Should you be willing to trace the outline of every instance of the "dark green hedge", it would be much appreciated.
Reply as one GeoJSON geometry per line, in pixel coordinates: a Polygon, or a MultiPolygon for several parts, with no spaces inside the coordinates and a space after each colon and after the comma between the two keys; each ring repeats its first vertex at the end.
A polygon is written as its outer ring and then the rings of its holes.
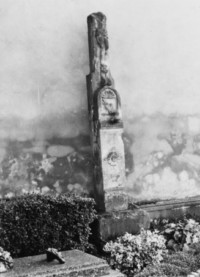
{"type": "Polygon", "coordinates": [[[21,197],[0,201],[0,245],[6,250],[10,252],[13,257],[20,257],[44,253],[48,247],[53,247],[59,250],[66,250],[76,248],[85,251],[89,246],[88,240],[90,233],[90,229],[89,224],[95,219],[94,200],[92,199],[66,195],[61,195],[57,197],[40,195],[38,194],[31,194],[21,197]]]}

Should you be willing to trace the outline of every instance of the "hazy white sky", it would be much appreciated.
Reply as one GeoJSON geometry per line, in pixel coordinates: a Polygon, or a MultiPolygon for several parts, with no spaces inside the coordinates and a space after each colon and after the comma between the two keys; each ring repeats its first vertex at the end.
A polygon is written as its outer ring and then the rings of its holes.
{"type": "Polygon", "coordinates": [[[131,117],[135,114],[147,113],[151,114],[158,111],[168,114],[176,112],[186,114],[199,113],[200,92],[200,0],[81,0],[0,0],[0,116],[17,115],[29,120],[36,117],[40,114],[62,114],[87,108],[85,75],[89,72],[86,17],[93,12],[102,11],[108,17],[108,29],[110,41],[110,58],[112,73],[115,80],[117,90],[121,93],[124,117],[131,117]]]}

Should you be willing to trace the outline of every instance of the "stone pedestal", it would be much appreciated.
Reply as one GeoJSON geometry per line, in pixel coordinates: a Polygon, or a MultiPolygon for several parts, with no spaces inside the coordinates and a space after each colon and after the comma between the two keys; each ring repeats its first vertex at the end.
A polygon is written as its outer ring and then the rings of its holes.
{"type": "Polygon", "coordinates": [[[139,233],[141,228],[148,229],[150,226],[150,218],[148,214],[148,213],[141,209],[140,209],[133,211],[134,210],[114,211],[110,213],[105,213],[99,216],[98,220],[99,224],[99,237],[103,240],[101,241],[106,241],[111,239],[115,239],[116,237],[124,235],[126,232],[134,234],[138,234],[139,233]]]}
{"type": "Polygon", "coordinates": [[[134,234],[138,234],[141,228],[149,229],[150,225],[150,218],[149,213],[141,209],[137,208],[136,209],[119,211],[106,212],[98,215],[98,218],[93,222],[91,226],[92,230],[92,237],[90,238],[91,242],[97,246],[98,251],[102,251],[103,247],[107,241],[116,239],[116,238],[125,234],[126,232],[134,234]]]}

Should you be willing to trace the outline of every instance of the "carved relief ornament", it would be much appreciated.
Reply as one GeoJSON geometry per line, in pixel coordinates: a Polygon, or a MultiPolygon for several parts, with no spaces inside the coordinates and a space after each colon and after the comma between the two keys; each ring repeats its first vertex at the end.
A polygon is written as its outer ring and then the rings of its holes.
{"type": "Polygon", "coordinates": [[[118,164],[118,160],[119,162],[122,158],[121,154],[114,148],[112,148],[110,152],[108,154],[106,158],[104,158],[104,161],[107,161],[108,164],[113,167],[117,165],[118,164]]]}
{"type": "Polygon", "coordinates": [[[107,123],[112,125],[119,122],[121,119],[121,105],[119,96],[116,90],[110,87],[106,86],[98,92],[97,102],[98,116],[98,120],[101,122],[107,122],[107,123]]]}

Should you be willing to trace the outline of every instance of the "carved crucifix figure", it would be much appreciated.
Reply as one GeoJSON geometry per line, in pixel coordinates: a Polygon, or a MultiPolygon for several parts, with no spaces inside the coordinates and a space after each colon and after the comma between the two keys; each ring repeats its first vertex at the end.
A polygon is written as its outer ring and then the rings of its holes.
{"type": "Polygon", "coordinates": [[[109,63],[109,54],[108,56],[109,47],[108,36],[106,26],[106,16],[100,12],[91,14],[88,18],[89,60],[90,58],[90,73],[87,77],[88,101],[89,114],[91,133],[91,138],[94,161],[94,194],[99,210],[105,211],[122,210],[127,208],[127,203],[125,200],[123,190],[125,183],[125,169],[124,146],[122,138],[123,128],[120,97],[114,86],[114,82],[110,72],[109,63]]]}

